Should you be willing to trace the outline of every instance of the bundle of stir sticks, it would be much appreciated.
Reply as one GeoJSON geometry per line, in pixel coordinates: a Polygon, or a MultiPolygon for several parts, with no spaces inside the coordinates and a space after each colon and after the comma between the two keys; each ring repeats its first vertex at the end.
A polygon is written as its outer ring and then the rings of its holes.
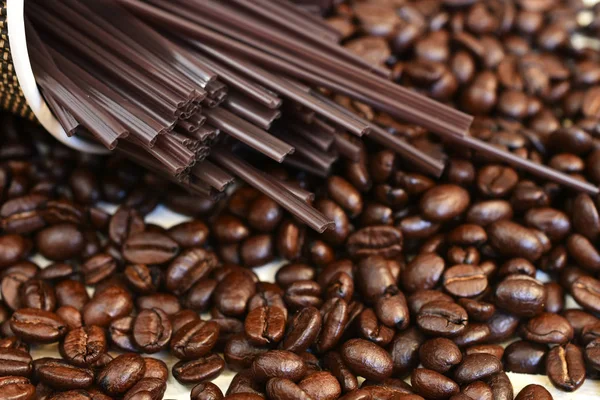
{"type": "Polygon", "coordinates": [[[526,170],[530,173],[590,193],[598,193],[597,188],[566,175],[516,156],[467,135],[472,117],[391,83],[387,68],[372,65],[339,45],[340,35],[319,18],[288,0],[57,0],[49,3],[43,0],[28,0],[26,4],[28,42],[36,79],[50,107],[68,134],[88,137],[124,154],[145,167],[179,184],[199,196],[218,198],[237,177],[262,191],[315,230],[322,232],[333,224],[307,203],[308,193],[270,176],[244,161],[237,150],[246,147],[274,160],[322,177],[327,177],[338,158],[360,160],[361,146],[356,144],[365,137],[395,151],[418,171],[434,176],[442,175],[444,164],[332,100],[330,94],[347,96],[404,121],[422,126],[444,140],[476,151],[526,170]]]}

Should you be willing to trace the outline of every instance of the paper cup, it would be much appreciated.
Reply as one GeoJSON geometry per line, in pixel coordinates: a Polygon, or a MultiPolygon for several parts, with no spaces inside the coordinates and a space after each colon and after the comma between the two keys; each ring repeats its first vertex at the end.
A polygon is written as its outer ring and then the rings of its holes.
{"type": "Polygon", "coordinates": [[[3,55],[1,65],[3,81],[0,86],[0,103],[4,109],[15,114],[32,120],[36,119],[48,132],[65,145],[82,152],[97,154],[109,153],[107,149],[101,145],[76,137],[69,137],[52,113],[39,90],[32,69],[28,52],[24,18],[24,0],[2,0],[0,7],[0,27],[2,39],[1,43],[3,55]]]}

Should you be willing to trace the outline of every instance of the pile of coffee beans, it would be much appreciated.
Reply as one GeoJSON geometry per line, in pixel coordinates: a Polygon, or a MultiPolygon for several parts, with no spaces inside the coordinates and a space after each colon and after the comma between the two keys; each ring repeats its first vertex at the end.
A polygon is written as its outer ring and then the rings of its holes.
{"type": "MultiPolygon", "coordinates": [[[[448,164],[440,180],[409,169],[393,152],[367,142],[360,161],[345,161],[325,181],[276,166],[267,171],[316,194],[314,206],[335,222],[335,228],[320,235],[310,231],[270,199],[251,187],[240,187],[223,203],[196,199],[118,155],[107,158],[78,154],[58,144],[36,126],[3,115],[0,124],[0,399],[80,400],[89,399],[162,400],[169,376],[190,387],[192,400],[258,400],[262,399],[351,400],[505,400],[552,399],[545,387],[529,384],[516,397],[507,373],[546,374],[556,388],[572,392],[600,373],[600,201],[585,194],[578,194],[438,140],[419,127],[398,122],[359,103],[341,97],[336,99],[448,164]],[[167,229],[144,220],[160,204],[193,218],[167,229]],[[272,282],[261,281],[252,269],[276,260],[285,260],[272,282]],[[57,345],[56,358],[33,359],[29,350],[43,344],[57,345]],[[211,381],[226,369],[237,372],[225,394],[211,381]],[[155,355],[160,352],[180,360],[170,369],[155,355]],[[37,253],[51,262],[43,268],[30,258],[37,253]],[[113,215],[104,211],[99,201],[118,205],[113,215]],[[565,308],[568,295],[582,308],[565,308]]],[[[400,83],[478,116],[471,134],[520,155],[599,185],[600,181],[600,52],[572,45],[572,34],[597,31],[597,22],[585,28],[578,24],[581,2],[552,0],[359,0],[337,5],[329,19],[346,37],[345,45],[376,63],[388,65],[400,83]]]]}

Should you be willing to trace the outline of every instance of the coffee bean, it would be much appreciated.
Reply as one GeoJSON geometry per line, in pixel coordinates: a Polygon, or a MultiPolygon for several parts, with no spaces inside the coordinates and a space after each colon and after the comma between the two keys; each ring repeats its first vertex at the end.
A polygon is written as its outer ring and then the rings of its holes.
{"type": "Polygon", "coordinates": [[[411,384],[415,391],[426,398],[435,399],[444,399],[456,394],[461,390],[458,384],[447,377],[435,371],[423,368],[419,368],[414,370],[411,376],[411,384]]]}
{"type": "Polygon", "coordinates": [[[470,320],[481,322],[486,322],[492,317],[495,312],[495,306],[492,304],[472,299],[464,298],[458,299],[458,304],[466,310],[470,320]]]}
{"type": "Polygon", "coordinates": [[[562,240],[569,232],[571,228],[571,224],[567,215],[561,211],[548,207],[543,208],[533,208],[528,211],[525,216],[525,220],[527,225],[536,229],[540,230],[546,234],[552,241],[557,242],[562,240]]]}
{"type": "Polygon", "coordinates": [[[445,373],[457,365],[462,361],[462,353],[455,343],[448,339],[444,338],[435,338],[424,342],[419,349],[419,357],[424,367],[439,373],[445,373]]]}
{"type": "MultiPolygon", "coordinates": [[[[267,352],[267,348],[260,347],[252,345],[244,334],[235,334],[228,339],[224,351],[224,356],[227,363],[228,367],[237,370],[249,368],[256,357],[267,352]]],[[[215,320],[216,323],[219,320],[215,320]]]]}
{"type": "Polygon", "coordinates": [[[590,326],[600,322],[595,316],[582,310],[578,309],[567,309],[562,312],[562,316],[566,318],[574,330],[574,334],[575,338],[579,337],[582,331],[586,326],[590,326]]]}
{"type": "Polygon", "coordinates": [[[457,304],[443,301],[434,301],[423,305],[417,315],[416,322],[420,329],[428,334],[443,336],[455,336],[464,330],[468,322],[468,317],[466,311],[457,304]]]}
{"type": "Polygon", "coordinates": [[[267,264],[274,259],[273,238],[271,235],[264,234],[260,235],[256,235],[248,238],[241,244],[240,253],[243,265],[247,267],[255,267],[267,264]]]}
{"type": "Polygon", "coordinates": [[[259,231],[268,233],[275,229],[283,217],[283,210],[275,201],[264,195],[260,195],[255,199],[254,199],[248,207],[247,214],[247,219],[250,226],[259,231]]]}
{"type": "Polygon", "coordinates": [[[26,351],[15,348],[0,348],[0,376],[4,377],[9,376],[17,376],[30,377],[32,370],[32,356],[26,351]]]}
{"type": "Polygon", "coordinates": [[[552,400],[553,398],[551,394],[542,386],[535,384],[531,384],[524,387],[519,393],[516,397],[515,400],[537,399],[542,400],[552,400]]]}
{"type": "Polygon", "coordinates": [[[295,282],[303,280],[313,280],[316,274],[313,268],[305,264],[288,264],[281,267],[277,272],[275,276],[275,280],[279,286],[285,289],[295,282]]]}
{"type": "Polygon", "coordinates": [[[588,276],[581,276],[574,281],[571,286],[571,293],[574,299],[584,308],[590,311],[595,312],[600,311],[600,307],[598,305],[598,300],[600,297],[600,281],[588,276]]]}
{"type": "Polygon", "coordinates": [[[220,400],[224,398],[223,394],[218,386],[210,382],[204,382],[194,386],[191,392],[191,400],[220,400]]]}
{"type": "Polygon", "coordinates": [[[545,358],[548,351],[548,347],[542,344],[524,341],[516,341],[507,346],[504,353],[504,364],[507,371],[528,374],[535,374],[542,373],[545,367],[544,364],[545,358]]]}
{"type": "MultiPolygon", "coordinates": [[[[280,225],[276,239],[276,247],[279,254],[282,257],[289,260],[295,260],[300,257],[305,238],[305,227],[291,220],[285,220],[280,225]]],[[[337,221],[336,226],[337,228],[337,221]]]]}
{"type": "Polygon", "coordinates": [[[562,390],[567,391],[573,391],[579,388],[583,383],[585,379],[585,364],[583,354],[580,348],[573,344],[567,344],[564,346],[557,346],[550,350],[546,358],[546,372],[553,385],[562,390]]]}
{"type": "Polygon", "coordinates": [[[463,213],[469,205],[470,201],[469,195],[465,190],[458,186],[454,185],[441,185],[433,188],[426,192],[421,199],[420,208],[425,218],[432,221],[441,222],[451,219],[463,213]]]}
{"type": "Polygon", "coordinates": [[[390,271],[387,263],[385,259],[379,256],[371,256],[360,261],[357,266],[355,279],[358,285],[359,290],[364,297],[366,301],[372,302],[383,296],[388,289],[395,286],[395,280],[390,271]]]}
{"type": "Polygon", "coordinates": [[[252,310],[247,316],[245,322],[245,331],[250,341],[257,345],[265,345],[271,343],[278,343],[282,338],[285,331],[285,315],[282,309],[278,307],[262,307],[252,310]]]}
{"type": "Polygon", "coordinates": [[[59,224],[44,229],[37,233],[35,240],[37,248],[42,255],[51,260],[56,261],[62,261],[77,257],[81,254],[85,244],[85,239],[80,229],[76,226],[72,224],[59,224]]]}
{"type": "Polygon", "coordinates": [[[203,249],[195,248],[184,252],[172,261],[166,273],[166,288],[176,294],[183,294],[199,281],[207,277],[210,272],[219,265],[219,261],[215,253],[203,249]]]}
{"type": "Polygon", "coordinates": [[[107,344],[104,330],[99,327],[92,325],[75,329],[68,332],[61,344],[60,350],[63,357],[71,363],[77,366],[84,367],[94,363],[100,359],[107,349],[107,344]]]}
{"type": "Polygon", "coordinates": [[[196,220],[181,223],[170,228],[167,232],[169,236],[179,244],[182,248],[201,247],[206,243],[209,233],[209,229],[202,221],[196,220]]]}
{"type": "Polygon", "coordinates": [[[99,372],[96,381],[101,390],[112,396],[122,395],[130,389],[144,376],[145,370],[145,366],[144,359],[138,355],[129,353],[121,355],[115,358],[99,372]]]}
{"type": "Polygon", "coordinates": [[[162,380],[153,378],[142,378],[130,389],[127,392],[123,398],[123,400],[146,399],[151,400],[158,399],[162,398],[167,387],[166,382],[162,380]]]}
{"type": "Polygon", "coordinates": [[[176,330],[171,340],[171,352],[177,357],[184,360],[190,360],[195,358],[204,356],[210,352],[216,344],[220,329],[218,324],[213,321],[206,321],[196,320],[189,323],[176,330]]]}
{"type": "Polygon", "coordinates": [[[140,350],[146,353],[155,353],[166,347],[171,338],[172,332],[172,326],[168,316],[165,312],[160,309],[153,308],[142,310],[135,318],[133,322],[132,336],[134,341],[140,350]]]}
{"type": "Polygon", "coordinates": [[[82,310],[82,309],[90,299],[85,286],[81,282],[73,280],[64,280],[57,283],[55,287],[57,302],[59,306],[71,306],[78,310],[82,310]]]}
{"type": "Polygon", "coordinates": [[[136,299],[136,304],[139,309],[150,309],[154,308],[159,309],[163,311],[170,316],[175,314],[181,310],[181,305],[178,298],[173,295],[165,293],[156,293],[144,296],[141,296],[136,299]]]}
{"type": "Polygon", "coordinates": [[[284,336],[282,343],[282,349],[298,353],[305,351],[316,341],[322,326],[322,317],[318,310],[314,307],[305,307],[298,311],[293,317],[284,336]]]}
{"type": "Polygon", "coordinates": [[[434,254],[428,253],[424,253],[416,256],[406,267],[402,273],[402,286],[409,292],[414,292],[418,290],[429,289],[433,289],[437,284],[440,279],[445,267],[444,259],[434,254]]]}
{"type": "Polygon", "coordinates": [[[334,400],[339,398],[342,392],[341,387],[337,380],[330,372],[323,371],[314,373],[303,379],[298,383],[298,387],[313,399],[324,400],[334,400]]]}
{"type": "Polygon", "coordinates": [[[445,289],[452,295],[460,297],[474,297],[479,295],[487,289],[487,278],[482,269],[476,266],[464,264],[454,266],[444,272],[443,283],[445,289]]]}
{"type": "Polygon", "coordinates": [[[468,347],[464,350],[465,355],[476,354],[489,354],[501,360],[504,353],[504,348],[499,345],[488,345],[482,344],[484,345],[475,345],[468,347]]]}
{"type": "Polygon", "coordinates": [[[35,398],[36,392],[35,388],[27,378],[15,376],[9,376],[5,377],[0,377],[0,397],[12,400],[30,400],[35,398]]]}
{"type": "Polygon", "coordinates": [[[600,254],[589,240],[581,234],[571,234],[567,240],[567,249],[569,254],[575,261],[578,265],[587,270],[594,273],[600,270],[600,254]]]}
{"type": "Polygon", "coordinates": [[[26,258],[32,247],[31,241],[22,236],[13,234],[9,234],[0,236],[0,268],[4,268],[16,263],[26,258]]]}
{"type": "Polygon", "coordinates": [[[542,246],[539,240],[532,231],[522,226],[510,221],[502,220],[491,224],[488,228],[489,241],[496,251],[507,257],[522,257],[534,262],[541,257],[543,251],[542,246]]]}
{"type": "Polygon", "coordinates": [[[94,285],[110,276],[117,268],[117,261],[112,256],[102,253],[94,256],[86,261],[81,268],[84,276],[84,280],[87,285],[94,285]]]}
{"type": "Polygon", "coordinates": [[[252,364],[252,369],[255,379],[263,382],[271,378],[281,378],[288,379],[292,381],[299,381],[305,375],[307,367],[302,359],[297,355],[289,351],[281,350],[272,350],[260,355],[256,357],[252,364]]]}
{"type": "Polygon", "coordinates": [[[346,245],[348,252],[353,258],[358,258],[367,257],[375,255],[387,258],[392,258],[398,256],[402,250],[403,238],[401,231],[395,228],[388,226],[371,226],[359,230],[349,236],[346,245]]]}
{"type": "Polygon", "coordinates": [[[85,325],[96,325],[102,327],[107,327],[112,321],[130,314],[133,309],[133,303],[130,293],[117,286],[112,286],[99,293],[96,291],[93,298],[83,307],[82,312],[85,325]]]}
{"type": "Polygon", "coordinates": [[[5,202],[0,208],[1,225],[4,231],[8,233],[25,234],[34,232],[47,225],[43,217],[43,211],[46,207],[48,200],[46,196],[39,194],[31,194],[11,199],[5,202]]]}
{"type": "Polygon", "coordinates": [[[289,308],[295,310],[306,307],[311,306],[319,307],[322,303],[322,299],[320,297],[322,290],[317,282],[309,280],[303,280],[292,283],[286,290],[284,296],[284,301],[289,308]]]}
{"type": "Polygon", "coordinates": [[[67,328],[64,322],[55,314],[49,311],[30,308],[16,310],[12,316],[10,322],[10,326],[15,335],[27,342],[40,343],[52,343],[61,339],[67,332],[67,328]]]}
{"type": "Polygon", "coordinates": [[[366,309],[362,311],[357,320],[358,331],[362,338],[366,339],[380,346],[385,346],[393,340],[394,330],[381,324],[378,320],[377,316],[372,309],[366,309]]]}
{"type": "Polygon", "coordinates": [[[564,344],[572,340],[574,333],[573,329],[567,320],[563,317],[559,315],[551,313],[543,313],[529,320],[523,329],[525,339],[538,343],[551,344],[564,344]]]}
{"type": "Polygon", "coordinates": [[[346,364],[354,373],[367,379],[380,380],[390,377],[392,373],[393,363],[390,355],[377,345],[362,339],[351,339],[342,345],[341,352],[342,358],[346,364]]]}
{"type": "Polygon", "coordinates": [[[13,272],[6,275],[2,280],[0,284],[0,293],[4,301],[9,308],[13,310],[18,310],[21,306],[21,290],[24,284],[28,281],[28,277],[21,273],[17,272],[13,272]]]}
{"type": "Polygon", "coordinates": [[[489,201],[484,201],[473,204],[466,214],[466,221],[472,223],[485,227],[490,225],[495,222],[512,218],[513,214],[513,210],[511,205],[509,202],[502,200],[487,200],[489,201]]]}
{"type": "Polygon", "coordinates": [[[497,285],[495,292],[495,301],[496,305],[516,315],[523,316],[534,316],[539,314],[544,310],[545,294],[545,290],[543,284],[535,279],[525,275],[510,275],[497,285]]]}
{"type": "Polygon", "coordinates": [[[348,322],[349,312],[347,303],[343,300],[334,298],[327,301],[320,310],[323,320],[320,333],[315,346],[317,352],[322,353],[332,349],[338,342],[340,340],[348,322]]]}
{"type": "Polygon", "coordinates": [[[328,193],[332,200],[338,204],[348,212],[351,218],[357,216],[362,211],[363,205],[362,197],[358,191],[346,180],[338,176],[333,176],[328,179],[327,186],[328,193]]]}
{"type": "Polygon", "coordinates": [[[503,370],[502,364],[498,358],[488,354],[472,354],[464,357],[460,365],[456,368],[454,373],[455,381],[460,384],[466,384],[478,380],[482,380],[503,370]]]}
{"type": "Polygon", "coordinates": [[[166,235],[153,232],[142,232],[128,237],[123,245],[123,255],[126,260],[132,263],[149,264],[161,264],[173,259],[179,250],[178,244],[166,235]]]}
{"type": "Polygon", "coordinates": [[[85,368],[81,368],[73,366],[62,360],[49,358],[42,358],[34,361],[34,370],[36,378],[45,384],[59,390],[80,389],[84,389],[89,387],[93,384],[94,378],[94,374],[92,370],[85,368]]]}
{"type": "Polygon", "coordinates": [[[110,219],[108,229],[109,237],[116,245],[123,245],[129,236],[143,232],[145,228],[145,225],[143,220],[139,213],[134,209],[121,206],[110,219]]]}

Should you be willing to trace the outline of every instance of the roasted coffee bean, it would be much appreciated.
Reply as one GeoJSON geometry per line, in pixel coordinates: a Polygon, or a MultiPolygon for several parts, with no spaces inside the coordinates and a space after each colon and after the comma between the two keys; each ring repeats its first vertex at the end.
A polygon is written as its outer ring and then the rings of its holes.
{"type": "Polygon", "coordinates": [[[222,358],[215,354],[211,354],[191,361],[181,361],[174,365],[172,371],[176,380],[183,384],[198,383],[206,380],[210,380],[215,378],[221,374],[225,367],[225,363],[222,358]]]}
{"type": "Polygon", "coordinates": [[[524,387],[519,393],[514,400],[540,399],[538,400],[553,400],[552,395],[542,386],[535,384],[531,384],[524,387]]]}
{"type": "Polygon", "coordinates": [[[597,371],[600,369],[600,339],[595,339],[587,344],[584,350],[585,357],[587,364],[597,371]]]}
{"type": "Polygon", "coordinates": [[[187,292],[186,297],[183,303],[187,307],[199,312],[207,310],[211,302],[211,298],[218,283],[215,279],[205,279],[198,282],[187,292]]]}
{"type": "Polygon", "coordinates": [[[537,236],[529,229],[510,221],[502,220],[491,224],[488,228],[489,241],[494,249],[504,256],[509,257],[522,257],[534,262],[539,259],[543,252],[542,244],[537,236]]]}
{"type": "Polygon", "coordinates": [[[318,266],[323,266],[331,263],[335,261],[335,256],[333,248],[328,245],[324,242],[320,240],[313,240],[308,243],[308,246],[306,252],[308,257],[312,263],[318,266]]]}
{"type": "Polygon", "coordinates": [[[24,308],[35,308],[47,311],[53,311],[56,307],[56,296],[52,287],[42,280],[33,279],[26,282],[20,287],[21,297],[20,306],[24,308]]]}
{"type": "Polygon", "coordinates": [[[112,256],[102,253],[94,256],[83,263],[81,269],[84,276],[84,280],[87,285],[94,285],[113,274],[117,267],[117,261],[112,256]]]}
{"type": "Polygon", "coordinates": [[[337,344],[341,337],[348,322],[349,312],[347,303],[342,299],[333,298],[329,300],[321,307],[322,323],[321,331],[317,339],[315,348],[318,353],[323,353],[331,349],[337,344]]]}
{"type": "Polygon", "coordinates": [[[457,383],[453,381],[449,378],[435,371],[423,368],[416,368],[411,375],[411,384],[416,393],[421,395],[429,399],[445,399],[460,392],[460,388],[457,383]]]}
{"type": "Polygon", "coordinates": [[[292,381],[299,381],[305,375],[307,368],[303,360],[297,354],[283,350],[273,350],[257,356],[252,363],[252,369],[255,379],[262,382],[272,378],[281,378],[288,379],[292,381]]]}
{"type": "Polygon", "coordinates": [[[331,278],[331,280],[325,289],[325,296],[327,299],[334,298],[339,298],[344,299],[347,303],[351,300],[354,293],[354,282],[351,276],[344,272],[339,272],[331,278]]]}
{"type": "Polygon", "coordinates": [[[573,329],[567,320],[563,317],[559,315],[551,313],[543,313],[529,320],[523,328],[523,335],[525,339],[538,343],[551,344],[564,344],[572,340],[574,335],[573,329]]]}
{"type": "Polygon", "coordinates": [[[248,207],[247,214],[247,219],[250,226],[259,231],[268,233],[275,229],[283,217],[283,210],[274,200],[264,195],[260,195],[255,199],[254,199],[248,207]]]}
{"type": "Polygon", "coordinates": [[[600,254],[589,240],[581,234],[571,234],[567,240],[567,250],[569,254],[575,261],[577,265],[593,273],[600,271],[600,254]]]}
{"type": "Polygon", "coordinates": [[[174,258],[179,250],[178,244],[168,236],[163,234],[152,232],[143,232],[129,236],[124,243],[122,252],[124,257],[128,262],[144,264],[162,264],[174,258]]]}
{"type": "Polygon", "coordinates": [[[57,283],[55,287],[57,302],[59,306],[71,306],[80,311],[90,299],[85,286],[81,282],[73,280],[64,280],[57,283]]]}
{"type": "Polygon", "coordinates": [[[108,330],[109,332],[111,341],[118,347],[123,350],[131,352],[137,351],[136,346],[133,340],[132,334],[133,326],[133,317],[129,316],[127,317],[120,318],[111,322],[108,330]]]}
{"type": "Polygon", "coordinates": [[[160,283],[162,276],[161,272],[159,269],[141,264],[134,264],[126,267],[124,271],[124,278],[135,293],[146,294],[156,292],[160,283]]]}
{"type": "Polygon", "coordinates": [[[123,398],[123,400],[142,399],[146,398],[150,400],[151,399],[158,399],[162,398],[167,387],[166,382],[162,380],[154,378],[143,378],[136,383],[131,389],[129,389],[123,398]]]}
{"type": "Polygon", "coordinates": [[[82,232],[75,224],[58,224],[44,229],[37,233],[35,240],[37,248],[42,255],[51,260],[56,261],[62,261],[77,257],[81,254],[85,244],[85,240],[82,232]]]}
{"type": "Polygon", "coordinates": [[[69,331],[75,329],[80,328],[83,324],[83,318],[80,311],[70,306],[64,306],[58,308],[55,312],[57,316],[61,318],[65,323],[69,331]]]}
{"type": "Polygon", "coordinates": [[[591,326],[599,322],[600,320],[593,315],[582,310],[578,309],[567,309],[562,312],[562,316],[566,318],[574,330],[574,334],[575,338],[579,337],[583,329],[587,326],[591,326]]]}
{"type": "Polygon", "coordinates": [[[411,313],[417,314],[425,304],[435,301],[441,301],[446,302],[453,303],[454,301],[450,296],[442,292],[434,290],[420,290],[411,295],[408,299],[408,303],[411,313]]]}
{"type": "Polygon", "coordinates": [[[317,372],[310,375],[305,378],[298,383],[298,387],[304,391],[307,395],[316,400],[334,400],[339,398],[342,392],[341,387],[337,380],[330,372],[323,371],[321,372],[317,372]]]}
{"type": "Polygon", "coordinates": [[[327,182],[327,191],[332,200],[338,204],[348,212],[351,219],[361,213],[363,206],[363,202],[361,194],[346,180],[338,176],[331,176],[327,182]]]}
{"type": "Polygon", "coordinates": [[[410,321],[409,311],[405,296],[395,287],[390,287],[387,293],[376,301],[374,309],[378,318],[384,325],[401,330],[406,328],[410,321]]]}
{"type": "Polygon", "coordinates": [[[281,267],[277,272],[275,276],[275,280],[279,286],[285,289],[295,282],[303,280],[314,280],[316,275],[316,271],[311,266],[304,264],[288,264],[281,267]]]}
{"type": "Polygon", "coordinates": [[[120,287],[112,286],[99,293],[96,291],[93,298],[83,307],[82,312],[85,325],[96,325],[102,327],[107,327],[112,321],[130,314],[133,309],[133,302],[130,293],[120,287]]]}
{"type": "Polygon", "coordinates": [[[13,314],[10,321],[10,326],[15,335],[26,342],[41,343],[51,343],[59,341],[67,332],[67,327],[63,320],[53,312],[30,308],[16,310],[13,314]]]}
{"type": "Polygon", "coordinates": [[[240,249],[240,255],[242,260],[242,264],[247,267],[255,267],[267,264],[274,259],[273,238],[271,235],[263,234],[261,235],[251,236],[242,243],[240,249]]]}
{"type": "Polygon", "coordinates": [[[134,341],[139,349],[146,353],[155,353],[161,350],[167,346],[171,338],[172,332],[172,326],[168,316],[162,309],[153,308],[142,310],[135,318],[133,322],[132,335],[134,341]]]}
{"type": "Polygon", "coordinates": [[[10,309],[15,310],[21,308],[21,292],[23,285],[27,282],[29,278],[25,275],[21,273],[17,272],[12,272],[3,277],[0,286],[0,293],[5,303],[10,309]]]}
{"type": "Polygon", "coordinates": [[[346,243],[346,247],[351,257],[356,258],[360,258],[372,256],[380,256],[386,258],[393,258],[399,255],[402,249],[403,241],[402,232],[393,227],[387,226],[371,226],[359,230],[350,235],[346,243]]]}
{"type": "Polygon", "coordinates": [[[279,255],[284,258],[290,260],[295,260],[300,257],[305,238],[305,227],[291,220],[285,220],[280,225],[276,239],[276,247],[279,255]]]}
{"type": "Polygon", "coordinates": [[[362,338],[369,340],[380,346],[385,346],[393,340],[394,330],[388,327],[383,325],[378,321],[377,316],[372,309],[365,309],[360,314],[356,322],[359,333],[362,338]]]}
{"type": "Polygon", "coordinates": [[[548,347],[542,344],[524,341],[516,341],[507,346],[504,353],[504,364],[507,371],[529,374],[535,374],[542,373],[545,367],[544,364],[545,358],[548,351],[548,347]]]}
{"type": "Polygon", "coordinates": [[[17,376],[30,377],[32,370],[32,357],[27,351],[15,348],[0,348],[0,376],[4,377],[7,376],[17,376]]]}
{"type": "Polygon", "coordinates": [[[171,227],[167,232],[169,236],[179,244],[183,248],[200,247],[204,245],[208,239],[209,231],[208,227],[200,220],[194,220],[192,221],[184,222],[171,227]]]}
{"type": "MultiPolygon", "coordinates": [[[[510,193],[517,183],[519,178],[516,172],[512,168],[495,165],[487,165],[478,172],[477,181],[477,187],[480,193],[487,197],[498,198],[505,197],[510,193]]],[[[501,97],[500,102],[501,107],[505,99],[501,97]]]]}
{"type": "Polygon", "coordinates": [[[310,306],[319,307],[322,303],[320,296],[322,289],[317,282],[310,280],[303,280],[292,283],[286,290],[284,296],[284,300],[286,304],[290,309],[295,310],[310,306]]]}
{"type": "Polygon", "coordinates": [[[165,293],[155,293],[145,296],[141,296],[136,299],[136,304],[139,309],[151,309],[155,308],[163,311],[170,316],[175,314],[181,310],[181,305],[177,297],[173,295],[165,293]]]}
{"type": "Polygon", "coordinates": [[[107,349],[107,343],[104,330],[99,327],[92,325],[75,329],[68,332],[60,346],[61,353],[65,359],[76,366],[85,367],[98,361],[107,349]]]}
{"type": "Polygon", "coordinates": [[[502,359],[504,352],[504,348],[499,345],[488,345],[482,344],[484,345],[475,345],[468,347],[464,350],[465,355],[476,354],[489,354],[499,359],[502,359]]]}
{"type": "Polygon", "coordinates": [[[20,235],[9,234],[0,236],[0,268],[5,268],[18,262],[26,258],[28,255],[32,247],[31,241],[20,235]]]}
{"type": "Polygon", "coordinates": [[[43,217],[43,212],[46,207],[48,200],[46,196],[39,194],[31,194],[11,199],[5,202],[0,208],[1,225],[4,231],[8,233],[25,234],[34,232],[46,226],[46,222],[43,217]]]}
{"type": "Polygon", "coordinates": [[[420,208],[425,218],[435,222],[443,222],[451,219],[463,213],[468,208],[470,201],[470,196],[464,189],[459,186],[453,185],[439,185],[427,191],[420,200],[420,208]]]}
{"type": "Polygon", "coordinates": [[[483,270],[477,266],[464,264],[460,264],[452,267],[444,272],[443,281],[444,288],[451,294],[458,297],[474,297],[479,295],[487,289],[487,278],[483,270]]]}
{"type": "Polygon", "coordinates": [[[456,344],[450,340],[445,338],[435,338],[424,342],[419,349],[419,357],[421,362],[425,368],[441,373],[445,373],[457,365],[462,361],[462,353],[456,344]]]}
{"type": "Polygon", "coordinates": [[[318,309],[310,306],[301,309],[294,315],[290,323],[283,339],[281,347],[283,349],[297,353],[301,353],[305,351],[316,341],[322,326],[322,317],[318,309]]]}
{"type": "Polygon", "coordinates": [[[129,236],[143,232],[145,228],[145,225],[143,220],[139,213],[134,209],[122,206],[117,210],[110,220],[108,228],[109,237],[116,245],[123,245],[129,236]]]}
{"type": "Polygon", "coordinates": [[[411,327],[404,331],[396,334],[390,345],[388,346],[388,350],[392,358],[393,364],[393,376],[405,377],[408,376],[413,369],[419,364],[419,350],[425,339],[418,329],[411,327]]]}
{"type": "Polygon", "coordinates": [[[216,344],[220,329],[219,325],[213,321],[207,321],[198,320],[192,321],[175,331],[170,343],[171,352],[177,357],[184,360],[189,360],[204,356],[210,352],[216,344]]]}
{"type": "Polygon", "coordinates": [[[504,263],[498,271],[497,277],[503,278],[509,275],[520,274],[527,275],[535,278],[536,273],[536,269],[534,265],[530,262],[524,258],[512,258],[504,263]]]}
{"type": "Polygon", "coordinates": [[[486,383],[491,387],[494,399],[505,400],[514,398],[512,383],[508,377],[504,372],[500,372],[493,375],[487,379],[486,378],[486,383]]]}
{"type": "Polygon", "coordinates": [[[94,374],[92,370],[85,368],[81,368],[73,366],[62,360],[49,358],[42,358],[34,361],[34,370],[36,378],[41,382],[55,389],[61,390],[78,389],[84,389],[90,387],[94,381],[94,374]]]}
{"type": "Polygon", "coordinates": [[[497,285],[495,292],[495,301],[496,305],[516,315],[529,317],[537,315],[543,311],[545,302],[545,289],[542,283],[531,277],[524,275],[510,275],[497,285]]]}
{"type": "Polygon", "coordinates": [[[462,306],[466,310],[470,320],[481,322],[486,322],[492,317],[495,312],[495,306],[492,304],[472,299],[464,298],[458,299],[458,304],[462,306]]]}
{"type": "Polygon", "coordinates": [[[144,379],[149,378],[154,378],[159,379],[164,382],[166,382],[168,378],[168,370],[166,364],[161,360],[155,358],[149,357],[145,357],[147,358],[143,358],[145,365],[144,379]]]}
{"type": "Polygon", "coordinates": [[[227,341],[224,351],[224,356],[229,368],[236,370],[241,370],[247,368],[249,368],[256,357],[267,352],[267,348],[255,346],[251,344],[243,333],[232,335],[227,341]]]}
{"type": "Polygon", "coordinates": [[[464,357],[460,365],[455,369],[454,373],[455,381],[460,384],[464,384],[479,380],[485,379],[503,370],[502,364],[498,358],[488,354],[472,354],[464,357]]]}
{"type": "Polygon", "coordinates": [[[416,256],[406,267],[402,272],[402,286],[409,292],[414,292],[418,290],[429,289],[435,288],[443,273],[445,265],[444,259],[434,254],[428,253],[424,253],[416,256]]]}
{"type": "Polygon", "coordinates": [[[104,367],[99,373],[96,380],[99,387],[106,393],[112,396],[121,395],[125,393],[135,385],[139,380],[143,378],[145,371],[145,364],[143,358],[136,354],[124,354],[115,358],[104,367]]]}
{"type": "Polygon", "coordinates": [[[372,256],[359,261],[357,266],[355,280],[361,293],[367,302],[372,302],[383,296],[390,287],[394,287],[396,281],[391,273],[386,260],[379,256],[372,256]]]}
{"type": "Polygon", "coordinates": [[[0,397],[10,400],[31,400],[35,398],[36,393],[36,389],[26,377],[10,376],[0,377],[0,397]]]}
{"type": "Polygon", "coordinates": [[[543,232],[554,242],[558,242],[565,238],[571,229],[571,224],[567,215],[559,210],[547,207],[542,208],[531,208],[525,215],[525,221],[527,225],[543,232]]]}
{"type": "Polygon", "coordinates": [[[598,301],[600,298],[600,281],[588,276],[581,276],[574,281],[571,286],[571,293],[574,299],[584,308],[593,312],[600,312],[600,307],[598,301]]]}
{"type": "Polygon", "coordinates": [[[191,400],[220,400],[224,397],[222,392],[219,387],[211,382],[204,382],[194,386],[191,392],[191,400]]]}
{"type": "Polygon", "coordinates": [[[341,355],[343,360],[346,364],[355,374],[371,380],[379,381],[391,376],[393,367],[393,362],[391,357],[387,352],[377,345],[362,339],[351,339],[343,344],[341,350],[341,355]]]}
{"type": "Polygon", "coordinates": [[[550,350],[546,358],[546,372],[553,385],[562,390],[567,391],[573,391],[579,388],[583,383],[585,379],[585,363],[583,353],[580,348],[573,344],[567,344],[564,346],[557,346],[550,350]]]}
{"type": "Polygon", "coordinates": [[[582,329],[580,337],[580,341],[585,345],[599,337],[600,337],[600,323],[597,322],[586,326],[582,329]]]}
{"type": "Polygon", "coordinates": [[[468,322],[468,315],[464,308],[454,303],[442,301],[434,301],[423,305],[417,315],[416,322],[419,328],[424,332],[431,335],[448,336],[453,336],[457,335],[464,330],[468,322]]]}
{"type": "Polygon", "coordinates": [[[276,307],[259,307],[249,312],[245,320],[245,332],[251,342],[256,345],[262,346],[272,343],[278,343],[283,337],[285,330],[285,314],[282,308],[276,307]]]}
{"type": "Polygon", "coordinates": [[[186,292],[197,282],[207,277],[213,269],[219,265],[219,261],[215,253],[198,248],[194,248],[184,252],[172,261],[166,273],[166,285],[167,289],[178,295],[186,292]]]}

